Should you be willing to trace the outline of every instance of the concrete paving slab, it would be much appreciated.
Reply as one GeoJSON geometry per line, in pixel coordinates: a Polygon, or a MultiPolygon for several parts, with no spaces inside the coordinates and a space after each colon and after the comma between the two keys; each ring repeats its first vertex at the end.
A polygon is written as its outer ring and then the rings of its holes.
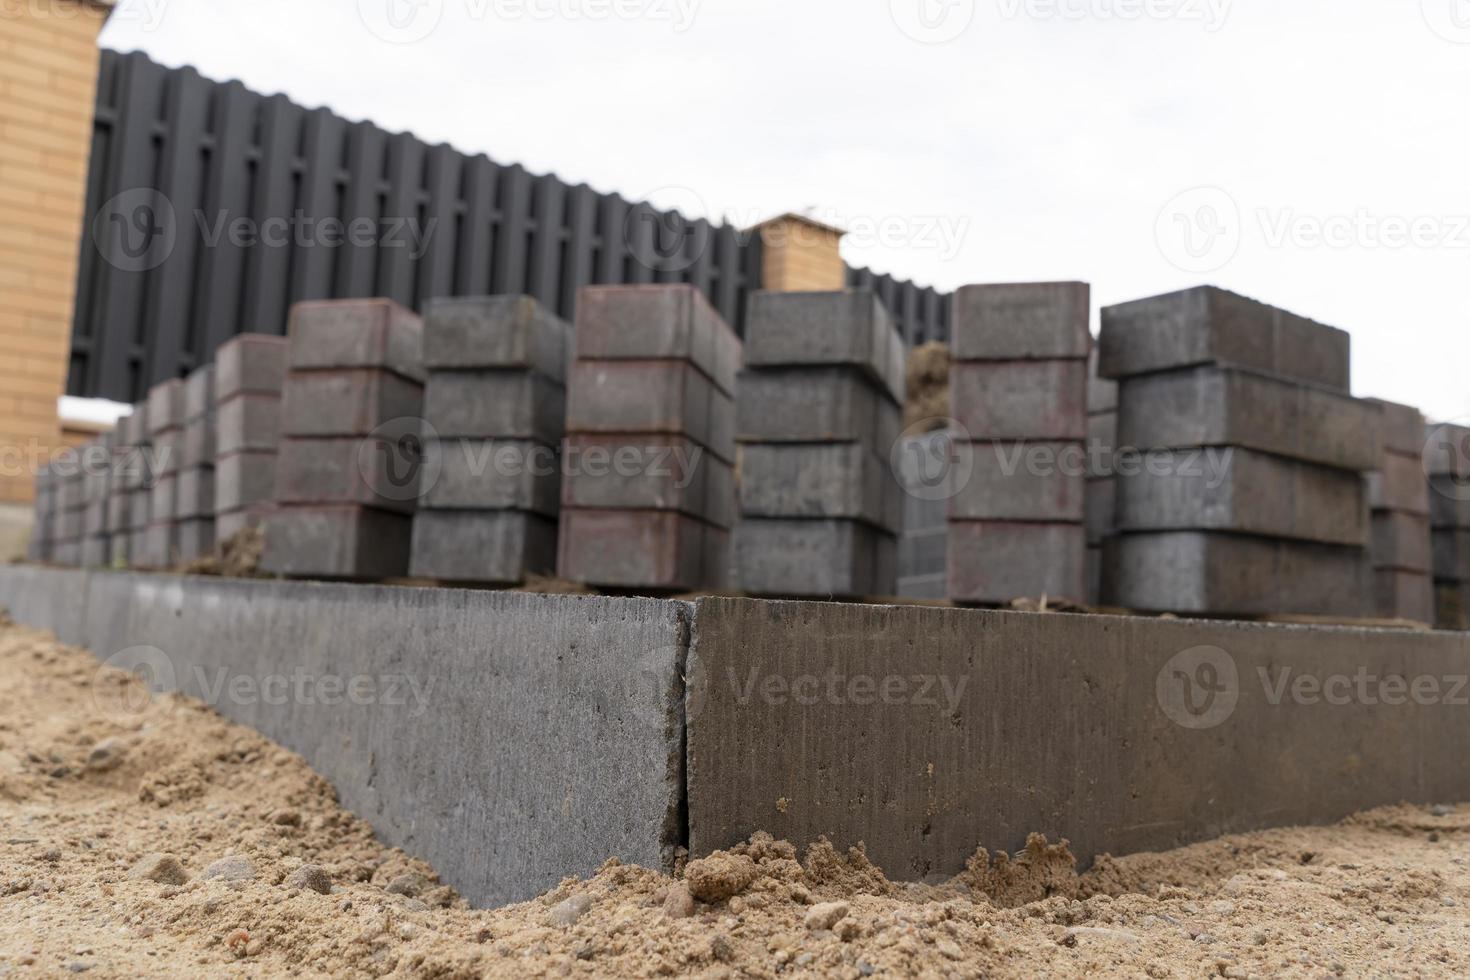
{"type": "Polygon", "coordinates": [[[747,516],[736,526],[734,538],[737,585],[741,590],[759,595],[825,598],[838,597],[889,596],[897,594],[897,537],[861,522],[848,520],[811,520],[755,518],[747,516]]]}
{"type": "Polygon", "coordinates": [[[687,436],[726,462],[734,463],[735,402],[690,362],[677,360],[579,360],[573,363],[567,392],[566,427],[567,432],[641,435],[664,434],[687,436]]]}
{"type": "Polygon", "coordinates": [[[1380,617],[1390,619],[1400,619],[1432,625],[1436,622],[1434,578],[1429,574],[1391,569],[1375,569],[1374,576],[1376,598],[1380,617]]]}
{"type": "Polygon", "coordinates": [[[1387,569],[1428,574],[1433,570],[1430,521],[1424,516],[1391,512],[1377,512],[1372,517],[1371,559],[1375,569],[1387,569]]]}
{"type": "Polygon", "coordinates": [[[950,521],[948,546],[949,598],[961,603],[1002,604],[1017,598],[1049,598],[1082,601],[1086,594],[1086,532],[1083,523],[1035,523],[992,521],[950,521]]]}
{"type": "MultiPolygon", "coordinates": [[[[1419,458],[1384,452],[1376,469],[1366,475],[1366,480],[1370,505],[1374,510],[1391,510],[1422,515],[1431,514],[1431,503],[1438,507],[1443,502],[1432,500],[1437,494],[1431,493],[1431,484],[1427,481],[1454,480],[1449,477],[1426,477],[1422,462],[1419,458]]],[[[1464,495],[1470,500],[1470,491],[1464,495]]]]}
{"type": "Polygon", "coordinates": [[[404,460],[398,452],[383,451],[366,440],[355,438],[287,438],[282,440],[276,463],[275,502],[283,504],[357,504],[394,512],[411,513],[416,507],[419,494],[419,478],[426,470],[420,461],[404,460]]]}
{"type": "Polygon", "coordinates": [[[958,361],[987,360],[1042,360],[1087,358],[1092,347],[1090,323],[1090,285],[1080,282],[1042,282],[1034,283],[967,285],[956,290],[951,301],[951,346],[953,358],[958,361]]]}
{"type": "Polygon", "coordinates": [[[272,502],[275,496],[277,455],[273,452],[242,452],[217,456],[215,474],[215,512],[220,514],[272,502]]]}
{"type": "Polygon", "coordinates": [[[675,510],[727,530],[737,519],[735,476],[732,466],[686,437],[654,434],[642,435],[605,435],[574,433],[566,438],[563,451],[562,506],[568,508],[656,510],[675,510]]]}
{"type": "Polygon", "coordinates": [[[352,299],[295,303],[290,312],[287,364],[291,371],[323,369],[382,369],[421,385],[426,377],[422,362],[422,322],[418,315],[387,299],[352,299]]]}
{"type": "Polygon", "coordinates": [[[248,333],[236,336],[219,347],[216,353],[215,367],[216,371],[215,390],[216,399],[220,404],[240,394],[280,395],[284,385],[287,367],[287,339],[282,337],[248,333]]]}
{"type": "Polygon", "coordinates": [[[431,439],[424,443],[424,474],[438,474],[421,488],[420,508],[439,510],[526,510],[554,519],[560,510],[562,471],[560,453],[551,447],[525,440],[475,439],[465,438],[431,439]]]}
{"type": "Polygon", "coordinates": [[[423,417],[423,387],[388,371],[373,369],[342,369],[336,370],[292,371],[286,381],[281,409],[281,434],[288,436],[366,436],[385,423],[399,419],[423,417]]]}
{"type": "Polygon", "coordinates": [[[185,424],[201,418],[212,411],[215,401],[215,368],[213,364],[205,364],[192,372],[184,379],[183,408],[183,420],[185,424]]]}
{"type": "Polygon", "coordinates": [[[761,443],[790,442],[816,443],[857,442],[886,457],[902,433],[902,411],[868,380],[847,368],[771,368],[742,372],[737,382],[736,433],[738,441],[761,443]]]}
{"type": "Polygon", "coordinates": [[[614,589],[644,589],[675,593],[724,588],[728,583],[729,532],[672,510],[650,511],[562,508],[559,538],[558,577],[572,581],[614,589]]]}
{"type": "Polygon", "coordinates": [[[471,372],[434,371],[425,390],[423,415],[440,437],[457,437],[531,440],[546,445],[558,445],[566,429],[567,397],[566,389],[542,375],[522,370],[483,370],[471,372]]]}
{"type": "Polygon", "coordinates": [[[872,291],[854,289],[823,292],[755,292],[751,297],[746,327],[745,366],[752,369],[847,366],[861,372],[897,405],[904,404],[906,389],[906,348],[883,303],[872,291]]]}
{"type": "Polygon", "coordinates": [[[184,382],[174,377],[152,387],[148,392],[146,422],[148,435],[154,437],[163,432],[181,428],[185,420],[184,413],[184,382]]]}
{"type": "Polygon", "coordinates": [[[740,447],[740,512],[746,517],[834,519],[859,520],[895,535],[903,529],[903,492],[888,460],[859,443],[815,444],[773,444],[751,443],[740,447]]]}
{"type": "Polygon", "coordinates": [[[413,517],[356,505],[323,505],[276,507],[264,522],[265,544],[260,563],[261,571],[288,577],[367,580],[404,577],[409,571],[413,517]]]}
{"type": "Polygon", "coordinates": [[[557,554],[557,522],[523,511],[421,510],[415,515],[410,575],[453,582],[513,585],[523,582],[531,575],[550,576],[555,574],[557,554]]]}
{"type": "Polygon", "coordinates": [[[423,328],[424,367],[432,373],[437,370],[516,369],[535,372],[563,386],[570,349],[570,326],[527,295],[436,298],[426,304],[423,328]]]}
{"type": "Polygon", "coordinates": [[[589,286],[579,290],[576,314],[575,355],[578,360],[679,360],[691,362],[727,397],[734,397],[734,377],[742,361],[741,340],[696,287],[684,284],[589,286]]]}
{"type": "Polygon", "coordinates": [[[1083,441],[1087,435],[1086,390],[1086,362],[1081,360],[1052,360],[1048,361],[962,362],[951,365],[951,411],[957,423],[975,439],[1019,440],[1024,439],[1083,441]]]}
{"type": "Polygon", "coordinates": [[[981,442],[956,442],[954,446],[957,460],[955,485],[949,503],[949,516],[953,520],[1070,522],[1079,523],[1085,520],[1085,456],[1081,442],[1012,442],[998,440],[981,442]]]}
{"type": "Polygon", "coordinates": [[[281,399],[278,395],[242,393],[219,403],[216,415],[217,455],[246,451],[274,452],[278,449],[281,425],[281,399]]]}

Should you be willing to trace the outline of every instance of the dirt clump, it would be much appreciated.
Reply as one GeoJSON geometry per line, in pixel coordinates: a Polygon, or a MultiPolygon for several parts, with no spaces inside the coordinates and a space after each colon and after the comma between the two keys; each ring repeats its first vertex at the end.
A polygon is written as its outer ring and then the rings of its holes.
{"type": "MultiPolygon", "coordinates": [[[[907,392],[905,411],[905,427],[928,421],[925,431],[945,428],[950,412],[949,375],[951,359],[950,346],[940,341],[932,341],[916,347],[909,353],[906,370],[907,392]]],[[[918,429],[908,435],[922,434],[918,429]]]]}

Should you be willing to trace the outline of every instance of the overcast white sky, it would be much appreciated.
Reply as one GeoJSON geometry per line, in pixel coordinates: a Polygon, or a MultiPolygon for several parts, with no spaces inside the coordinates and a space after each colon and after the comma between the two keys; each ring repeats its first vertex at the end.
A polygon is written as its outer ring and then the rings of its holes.
{"type": "Polygon", "coordinates": [[[1351,331],[1356,393],[1415,403],[1440,420],[1470,415],[1470,219],[1470,0],[248,0],[123,0],[101,42],[293,99],[614,192],[744,225],[777,211],[804,208],[855,231],[843,249],[848,261],[947,289],[971,282],[1076,279],[1092,282],[1095,307],[1209,281],[1351,331]]]}

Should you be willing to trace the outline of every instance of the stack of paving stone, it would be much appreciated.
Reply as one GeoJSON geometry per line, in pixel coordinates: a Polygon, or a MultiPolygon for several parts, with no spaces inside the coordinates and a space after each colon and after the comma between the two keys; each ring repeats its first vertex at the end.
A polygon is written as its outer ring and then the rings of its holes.
{"type": "Polygon", "coordinates": [[[335,579],[373,579],[401,577],[408,573],[415,501],[423,462],[421,437],[424,373],[421,364],[421,319],[388,299],[305,302],[292,308],[289,331],[288,370],[281,407],[281,436],[277,461],[275,507],[265,521],[265,545],[260,568],[274,574],[335,579]]]}
{"type": "Polygon", "coordinates": [[[437,299],[426,307],[423,331],[423,362],[428,375],[424,393],[425,443],[425,482],[414,521],[411,572],[412,576],[475,583],[516,584],[530,576],[555,574],[561,485],[559,459],[566,414],[566,367],[570,326],[526,296],[437,299]]]}
{"type": "Polygon", "coordinates": [[[79,453],[70,449],[63,452],[52,464],[56,477],[56,497],[51,523],[52,560],[59,564],[73,566],[80,564],[86,505],[85,492],[85,476],[79,463],[79,453]]]}
{"type": "Polygon", "coordinates": [[[953,459],[953,436],[949,429],[903,437],[897,465],[898,476],[903,493],[903,530],[898,542],[898,572],[897,593],[900,597],[920,599],[945,599],[948,593],[947,552],[948,528],[948,489],[953,459]]]}
{"type": "Polygon", "coordinates": [[[1423,472],[1428,472],[1432,535],[1432,559],[1435,591],[1436,625],[1443,629],[1470,630],[1470,429],[1452,424],[1439,424],[1427,427],[1422,459],[1423,472]]]}
{"type": "Polygon", "coordinates": [[[33,523],[27,551],[27,560],[35,562],[49,561],[53,558],[52,548],[53,518],[58,494],[56,481],[49,463],[39,466],[34,481],[33,523]]]}
{"type": "Polygon", "coordinates": [[[1086,598],[1085,445],[1087,434],[1087,361],[1092,344],[1089,328],[1090,288],[1083,282],[967,286],[957,292],[952,301],[951,412],[970,442],[958,444],[957,484],[950,508],[949,598],[961,603],[1000,604],[1021,597],[1086,598]]]}
{"type": "Polygon", "coordinates": [[[558,563],[560,577],[605,588],[674,592],[724,588],[729,578],[729,529],[734,520],[734,391],[741,341],[696,288],[685,285],[587,287],[578,294],[574,359],[569,375],[558,563]]]}
{"type": "Polygon", "coordinates": [[[1357,618],[1373,616],[1367,496],[1362,474],[1380,466],[1379,409],[1348,394],[1350,341],[1346,333],[1211,286],[1110,307],[1103,312],[1100,375],[1120,381],[1118,443],[1148,453],[1147,465],[1116,474],[1118,533],[1109,549],[1105,601],[1138,610],[1217,615],[1315,614],[1357,618]]]}
{"type": "Polygon", "coordinates": [[[81,450],[85,505],[79,563],[85,567],[105,567],[111,561],[111,532],[109,520],[110,503],[114,465],[113,450],[116,438],[115,431],[102,434],[81,450]]]}
{"type": "Polygon", "coordinates": [[[282,393],[286,376],[287,338],[256,334],[241,334],[222,345],[216,353],[214,385],[214,438],[215,462],[213,507],[216,539],[223,544],[247,529],[260,528],[272,506],[275,490],[282,393]]]}
{"type": "Polygon", "coordinates": [[[1367,476],[1372,527],[1371,548],[1377,615],[1384,618],[1408,620],[1426,624],[1434,622],[1434,595],[1430,516],[1430,491],[1424,468],[1425,417],[1416,408],[1373,399],[1381,414],[1382,454],[1378,467],[1367,476]]]}
{"type": "Polygon", "coordinates": [[[147,421],[153,466],[148,519],[140,553],[133,555],[132,563],[140,568],[162,569],[177,563],[179,546],[178,523],[175,516],[183,446],[184,384],[180,379],[169,379],[150,389],[147,405],[147,421]]]}
{"type": "Polygon", "coordinates": [[[147,432],[147,402],[134,405],[132,412],[118,421],[114,441],[114,464],[108,507],[109,565],[127,565],[143,553],[150,506],[151,465],[152,451],[147,432]]]}
{"type": "Polygon", "coordinates": [[[183,399],[183,432],[180,451],[181,457],[175,496],[174,516],[177,522],[177,559],[188,562],[213,553],[215,541],[215,483],[216,429],[214,411],[215,367],[207,365],[195,370],[185,379],[183,399]]]}
{"type": "Polygon", "coordinates": [[[754,594],[821,597],[889,596],[897,592],[897,540],[903,526],[902,492],[889,459],[899,439],[905,393],[905,349],[882,303],[869,291],[757,294],[751,297],[744,354],[745,369],[739,377],[737,434],[740,445],[740,522],[736,530],[736,570],[740,589],[754,594]]]}
{"type": "Polygon", "coordinates": [[[1116,487],[1114,481],[1115,451],[1117,447],[1117,382],[1097,376],[1098,355],[1095,345],[1090,361],[1087,393],[1088,429],[1088,467],[1085,494],[1085,512],[1086,516],[1088,600],[1093,604],[1100,603],[1103,590],[1103,552],[1106,542],[1114,533],[1116,501],[1116,487]]]}

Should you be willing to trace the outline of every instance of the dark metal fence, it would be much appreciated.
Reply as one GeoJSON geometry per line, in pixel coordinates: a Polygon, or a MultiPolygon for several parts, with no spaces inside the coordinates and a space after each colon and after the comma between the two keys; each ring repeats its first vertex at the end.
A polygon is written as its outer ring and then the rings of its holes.
{"type": "MultiPolygon", "coordinates": [[[[239,332],[283,333],[290,304],[309,299],[385,296],[416,309],[436,296],[526,293],[570,319],[577,289],[591,283],[691,282],[699,287],[728,321],[742,330],[747,294],[761,285],[760,236],[665,211],[460,151],[297,105],[283,96],[261,96],[237,82],[214,83],[190,68],[166,69],[139,53],[102,52],[73,330],[68,393],[133,402],[152,385],[208,362],[221,344],[239,332]]],[[[850,270],[849,284],[877,289],[912,344],[947,336],[947,296],[864,270],[850,270]]]]}

